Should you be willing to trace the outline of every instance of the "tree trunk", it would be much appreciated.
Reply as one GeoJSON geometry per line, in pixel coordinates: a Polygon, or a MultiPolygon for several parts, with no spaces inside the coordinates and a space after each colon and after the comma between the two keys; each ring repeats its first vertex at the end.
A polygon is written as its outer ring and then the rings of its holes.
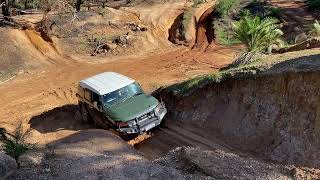
{"type": "Polygon", "coordinates": [[[9,0],[2,0],[0,1],[1,3],[0,4],[2,4],[2,8],[1,6],[2,9],[2,12],[4,16],[10,16],[10,15],[9,0]]]}

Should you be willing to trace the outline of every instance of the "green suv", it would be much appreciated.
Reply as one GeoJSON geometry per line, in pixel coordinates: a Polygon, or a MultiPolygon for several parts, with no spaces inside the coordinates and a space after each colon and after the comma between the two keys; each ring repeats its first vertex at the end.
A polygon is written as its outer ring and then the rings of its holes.
{"type": "Polygon", "coordinates": [[[143,133],[159,125],[167,112],[164,103],[159,101],[152,96],[144,93],[139,84],[132,79],[120,74],[113,72],[106,72],[80,81],[77,96],[79,100],[80,111],[84,122],[92,122],[104,128],[112,128],[124,134],[143,133]]]}

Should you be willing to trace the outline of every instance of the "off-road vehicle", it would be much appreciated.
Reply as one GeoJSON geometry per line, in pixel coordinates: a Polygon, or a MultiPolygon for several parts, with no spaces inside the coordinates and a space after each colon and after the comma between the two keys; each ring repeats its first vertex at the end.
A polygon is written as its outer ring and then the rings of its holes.
{"type": "Polygon", "coordinates": [[[77,96],[79,100],[80,111],[84,122],[92,122],[104,128],[112,128],[123,134],[143,133],[159,125],[167,112],[167,110],[164,103],[157,100],[157,99],[150,95],[145,94],[140,85],[132,79],[120,74],[113,72],[104,72],[106,73],[99,74],[80,81],[77,96]]]}

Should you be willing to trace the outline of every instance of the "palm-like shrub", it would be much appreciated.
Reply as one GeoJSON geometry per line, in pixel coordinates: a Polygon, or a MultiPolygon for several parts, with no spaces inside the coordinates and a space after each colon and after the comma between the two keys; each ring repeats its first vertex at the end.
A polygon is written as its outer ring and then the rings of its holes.
{"type": "Polygon", "coordinates": [[[269,47],[274,44],[280,45],[282,44],[281,37],[284,33],[280,30],[280,26],[277,19],[267,17],[267,18],[262,19],[259,17],[253,17],[249,15],[247,15],[242,17],[240,21],[233,23],[233,29],[235,33],[235,37],[240,41],[247,45],[248,49],[248,52],[265,52],[268,48],[269,47]]]}

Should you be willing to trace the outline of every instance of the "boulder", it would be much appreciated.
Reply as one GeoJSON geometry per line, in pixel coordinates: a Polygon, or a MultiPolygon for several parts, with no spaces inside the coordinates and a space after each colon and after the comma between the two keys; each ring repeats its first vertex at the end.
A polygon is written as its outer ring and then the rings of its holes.
{"type": "Polygon", "coordinates": [[[17,164],[15,160],[9,156],[5,154],[0,152],[0,179],[4,179],[14,173],[17,168],[17,164]]]}

